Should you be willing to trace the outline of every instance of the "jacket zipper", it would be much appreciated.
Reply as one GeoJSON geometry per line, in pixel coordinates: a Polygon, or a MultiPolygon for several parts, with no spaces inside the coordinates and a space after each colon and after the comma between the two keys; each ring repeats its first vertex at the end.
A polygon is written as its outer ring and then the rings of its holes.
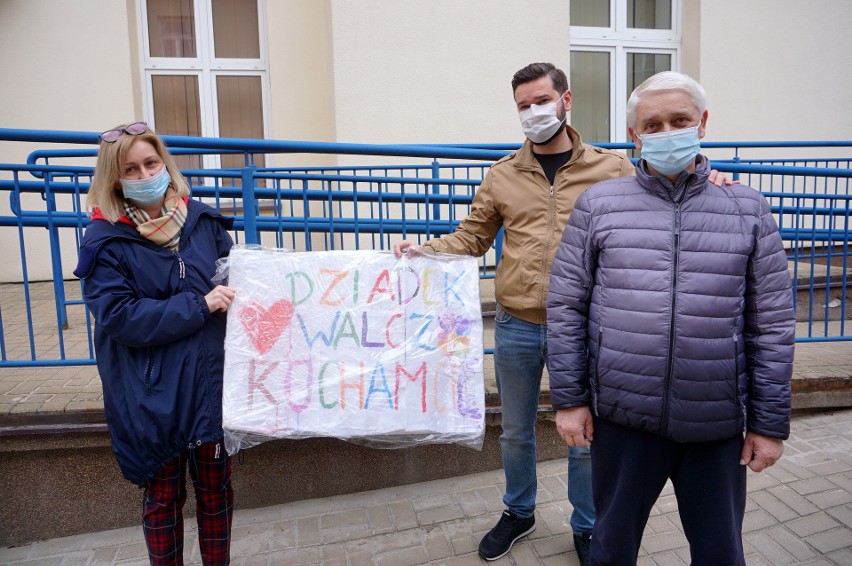
{"type": "Polygon", "coordinates": [[[668,352],[667,371],[665,379],[664,390],[663,411],[660,426],[660,433],[664,435],[668,427],[669,409],[670,386],[673,374],[675,338],[676,334],[675,329],[677,302],[678,272],[679,254],[680,220],[680,202],[675,202],[674,219],[674,255],[673,260],[671,293],[672,293],[668,352]]]}
{"type": "MultiPolygon", "coordinates": [[[[554,213],[554,200],[555,190],[554,185],[550,185],[549,192],[547,234],[545,244],[544,252],[542,256],[541,264],[539,274],[545,280],[546,267],[547,259],[549,255],[552,244],[553,233],[552,235],[555,214],[554,213]]],[[[544,280],[539,287],[539,295],[538,300],[540,304],[543,304],[546,298],[544,295],[544,280]]]]}
{"type": "Polygon", "coordinates": [[[179,254],[180,253],[175,252],[175,254],[179,263],[179,279],[183,280],[184,278],[185,280],[185,264],[182,258],[179,254]]]}

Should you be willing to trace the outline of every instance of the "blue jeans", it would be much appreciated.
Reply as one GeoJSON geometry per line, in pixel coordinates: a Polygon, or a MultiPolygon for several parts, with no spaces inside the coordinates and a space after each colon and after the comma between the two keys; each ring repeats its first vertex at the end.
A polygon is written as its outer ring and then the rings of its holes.
{"type": "MultiPolygon", "coordinates": [[[[535,434],[541,379],[547,360],[547,340],[546,325],[532,324],[508,315],[498,304],[495,319],[495,350],[494,357],[496,380],[502,407],[502,434],[500,439],[506,486],[503,502],[510,511],[521,517],[530,517],[534,513],[537,487],[535,434]]],[[[574,534],[591,534],[595,518],[591,482],[591,462],[589,448],[570,447],[568,451],[568,498],[574,509],[570,521],[574,534]]]]}

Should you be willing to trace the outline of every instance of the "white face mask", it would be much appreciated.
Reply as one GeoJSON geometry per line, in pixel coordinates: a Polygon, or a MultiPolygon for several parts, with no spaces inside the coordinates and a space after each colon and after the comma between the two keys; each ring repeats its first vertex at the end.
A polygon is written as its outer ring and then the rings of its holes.
{"type": "Polygon", "coordinates": [[[565,116],[561,119],[557,118],[558,111],[557,104],[561,102],[564,96],[564,92],[556,101],[538,105],[534,104],[519,113],[519,116],[524,134],[529,139],[536,144],[541,144],[551,139],[559,130],[565,121],[565,116]]]}

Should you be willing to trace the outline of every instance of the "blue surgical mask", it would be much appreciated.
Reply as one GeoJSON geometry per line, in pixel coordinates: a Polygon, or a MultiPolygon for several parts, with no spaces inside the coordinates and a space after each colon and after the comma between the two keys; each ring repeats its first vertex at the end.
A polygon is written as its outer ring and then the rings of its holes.
{"type": "Polygon", "coordinates": [[[159,203],[166,191],[171,181],[170,176],[164,164],[160,171],[150,177],[141,180],[119,179],[121,184],[124,196],[126,199],[143,206],[151,206],[159,203]]]}
{"type": "Polygon", "coordinates": [[[654,170],[665,176],[673,176],[684,170],[693,163],[700,150],[700,143],[698,133],[698,125],[694,127],[638,136],[642,143],[641,156],[654,170]]]}

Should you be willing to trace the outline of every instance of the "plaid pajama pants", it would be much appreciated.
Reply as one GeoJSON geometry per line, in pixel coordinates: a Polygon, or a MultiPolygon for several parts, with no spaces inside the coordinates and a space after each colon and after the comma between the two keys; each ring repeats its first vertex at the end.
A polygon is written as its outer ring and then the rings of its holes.
{"type": "Polygon", "coordinates": [[[227,565],[230,561],[230,538],[234,499],[231,483],[231,462],[222,442],[206,443],[185,451],[165,465],[145,486],[143,498],[143,528],[151,565],[183,565],[184,528],[183,523],[183,508],[187,495],[185,477],[188,467],[196,496],[199,545],[204,566],[227,565]]]}

